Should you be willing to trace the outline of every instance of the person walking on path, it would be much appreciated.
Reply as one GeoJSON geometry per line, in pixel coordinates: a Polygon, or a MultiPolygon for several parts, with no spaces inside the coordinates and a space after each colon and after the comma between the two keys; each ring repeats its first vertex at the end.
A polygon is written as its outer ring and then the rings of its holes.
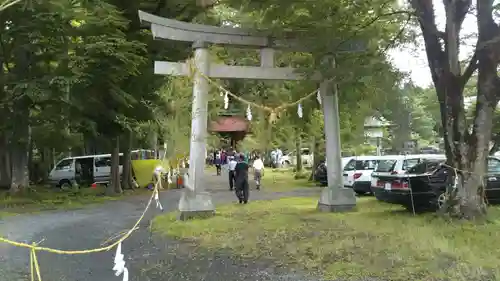
{"type": "Polygon", "coordinates": [[[258,155],[254,158],[253,165],[252,164],[254,171],[254,178],[256,185],[256,189],[259,190],[260,190],[261,183],[261,179],[263,174],[264,168],[264,164],[263,162],[258,155]]]}
{"type": "Polygon", "coordinates": [[[222,156],[222,155],[221,151],[217,151],[215,155],[215,156],[214,162],[216,167],[216,172],[217,176],[221,175],[222,156]]]}
{"type": "Polygon", "coordinates": [[[249,195],[248,172],[249,166],[244,160],[244,155],[239,155],[239,160],[235,167],[235,192],[240,204],[242,203],[247,204],[248,202],[249,195]]]}
{"type": "Polygon", "coordinates": [[[235,179],[235,169],[238,162],[236,160],[234,156],[230,156],[228,157],[229,161],[228,166],[229,174],[228,172],[229,178],[229,185],[230,191],[232,191],[234,187],[235,179]]]}

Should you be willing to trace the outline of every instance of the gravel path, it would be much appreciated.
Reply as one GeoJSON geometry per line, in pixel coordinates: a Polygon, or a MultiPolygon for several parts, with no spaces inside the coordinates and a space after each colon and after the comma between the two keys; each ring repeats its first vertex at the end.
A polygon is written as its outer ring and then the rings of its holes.
{"type": "MultiPolygon", "coordinates": [[[[152,208],[135,233],[122,244],[126,264],[130,273],[130,281],[168,281],[204,280],[208,281],[235,280],[255,281],[276,280],[311,280],[298,273],[290,273],[283,269],[275,268],[263,262],[240,260],[223,253],[208,252],[193,245],[166,238],[153,236],[148,228],[152,218],[160,212],[152,208]]],[[[132,226],[143,210],[147,201],[147,196],[129,198],[79,210],[49,212],[9,217],[0,222],[0,234],[11,239],[28,243],[42,241],[41,245],[61,249],[80,249],[95,248],[108,239],[132,226]]],[[[87,255],[64,256],[47,253],[38,253],[43,281],[101,281],[122,280],[122,277],[115,277],[112,272],[114,251],[87,255]]],[[[29,280],[29,250],[0,243],[0,280],[12,281],[29,280]]],[[[234,193],[227,191],[225,177],[206,176],[207,187],[213,194],[215,204],[235,201],[234,193]]],[[[251,192],[251,200],[273,199],[282,197],[316,195],[319,191],[315,189],[280,193],[260,192],[251,192]]],[[[180,189],[161,192],[162,205],[169,211],[175,210],[181,193],[180,189]]]]}

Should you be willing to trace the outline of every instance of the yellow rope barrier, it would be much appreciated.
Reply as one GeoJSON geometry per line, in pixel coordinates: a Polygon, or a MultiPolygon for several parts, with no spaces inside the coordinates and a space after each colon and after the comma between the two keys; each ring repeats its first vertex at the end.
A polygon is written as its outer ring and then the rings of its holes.
{"type": "Polygon", "coordinates": [[[158,181],[155,186],[155,189],[152,194],[147,204],[145,209],[140,217],[131,229],[128,231],[119,239],[112,244],[107,246],[93,249],[81,250],[65,250],[55,249],[47,247],[42,247],[35,244],[32,245],[7,239],[3,237],[0,237],[0,242],[6,243],[15,246],[19,247],[28,248],[37,251],[43,251],[52,253],[56,254],[67,255],[73,255],[94,253],[108,251],[110,250],[126,239],[131,235],[134,230],[138,229],[137,227],[141,222],[150,206],[153,199],[156,191],[158,187],[158,181]]]}
{"type": "Polygon", "coordinates": [[[110,245],[103,247],[93,249],[81,250],[63,250],[46,247],[41,247],[35,243],[31,244],[24,243],[11,240],[4,237],[0,237],[0,242],[3,243],[18,247],[26,248],[30,249],[30,266],[31,280],[35,281],[35,275],[38,281],[42,281],[39,263],[36,254],[37,251],[43,251],[56,254],[63,255],[75,255],[95,253],[108,251],[112,249],[121,243],[129,237],[134,231],[138,229],[138,226],[143,219],[157,193],[159,192],[159,187],[161,184],[161,178],[156,181],[153,192],[144,210],[141,215],[132,228],[131,228],[116,241],[110,245]]]}

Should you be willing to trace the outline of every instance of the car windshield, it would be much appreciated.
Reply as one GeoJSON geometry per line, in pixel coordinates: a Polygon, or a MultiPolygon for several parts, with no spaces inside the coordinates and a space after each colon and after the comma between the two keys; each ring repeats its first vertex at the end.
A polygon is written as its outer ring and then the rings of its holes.
{"type": "Polygon", "coordinates": [[[435,170],[438,166],[440,164],[444,162],[444,160],[426,160],[416,165],[415,165],[409,169],[408,169],[407,173],[412,174],[420,174],[429,173],[435,170]]]}
{"type": "Polygon", "coordinates": [[[58,170],[66,170],[71,168],[73,161],[73,159],[63,159],[57,164],[55,169],[58,170]]]}
{"type": "Polygon", "coordinates": [[[390,172],[393,170],[397,160],[391,159],[393,160],[381,160],[379,161],[376,169],[375,168],[375,172],[390,172]]]}
{"type": "Polygon", "coordinates": [[[348,171],[359,170],[371,170],[375,169],[375,167],[378,161],[376,160],[359,160],[353,159],[349,161],[345,167],[344,170],[348,171]]]}
{"type": "Polygon", "coordinates": [[[420,163],[421,163],[422,159],[418,159],[418,158],[416,159],[406,159],[403,161],[402,170],[408,170],[410,169],[416,165],[420,163]]]}

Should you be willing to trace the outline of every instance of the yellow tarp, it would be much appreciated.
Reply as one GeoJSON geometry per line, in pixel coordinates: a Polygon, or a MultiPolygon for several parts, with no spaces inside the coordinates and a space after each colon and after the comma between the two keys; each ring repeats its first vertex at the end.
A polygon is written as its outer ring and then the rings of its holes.
{"type": "Polygon", "coordinates": [[[140,187],[145,187],[152,182],[153,172],[157,166],[162,165],[165,170],[169,171],[169,164],[167,160],[163,161],[158,159],[150,159],[146,160],[132,160],[132,168],[137,182],[140,187]]]}

